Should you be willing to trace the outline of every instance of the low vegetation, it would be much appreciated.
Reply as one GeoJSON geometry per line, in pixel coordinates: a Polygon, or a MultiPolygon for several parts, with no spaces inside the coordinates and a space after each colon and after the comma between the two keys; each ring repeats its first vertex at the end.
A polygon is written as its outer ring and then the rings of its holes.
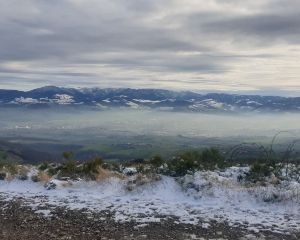
{"type": "Polygon", "coordinates": [[[27,166],[18,164],[14,162],[0,161],[0,180],[6,180],[4,179],[11,180],[15,178],[16,178],[20,180],[26,180],[28,179],[29,167],[27,166]]]}
{"type": "Polygon", "coordinates": [[[131,161],[121,162],[114,162],[104,161],[101,157],[96,157],[86,161],[77,161],[74,152],[63,152],[61,162],[55,163],[43,162],[35,168],[35,172],[29,174],[29,168],[18,164],[1,160],[0,163],[0,180],[17,178],[21,180],[26,180],[29,176],[33,182],[46,182],[53,178],[64,180],[67,179],[74,180],[78,179],[93,180],[98,180],[113,176],[121,177],[125,175],[136,175],[140,177],[136,179],[138,183],[148,182],[144,179],[155,179],[160,175],[165,175],[179,178],[188,174],[192,174],[196,172],[215,171],[222,171],[228,167],[237,166],[249,166],[249,171],[239,176],[237,180],[251,186],[255,184],[263,185],[267,182],[272,182],[272,184],[278,184],[282,181],[291,179],[300,182],[300,162],[297,154],[294,154],[294,146],[300,141],[294,141],[289,145],[283,154],[276,154],[273,149],[273,145],[276,138],[274,138],[269,146],[266,147],[258,144],[241,144],[234,147],[227,152],[221,151],[217,148],[206,148],[182,152],[169,159],[156,155],[149,159],[136,159],[131,161]],[[239,158],[237,157],[252,151],[257,153],[255,157],[239,158]]]}

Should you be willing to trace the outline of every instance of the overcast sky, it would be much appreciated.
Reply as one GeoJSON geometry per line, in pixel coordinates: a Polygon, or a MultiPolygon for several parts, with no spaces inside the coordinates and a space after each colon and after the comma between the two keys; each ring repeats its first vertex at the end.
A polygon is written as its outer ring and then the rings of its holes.
{"type": "Polygon", "coordinates": [[[160,88],[180,90],[211,91],[292,95],[300,95],[300,0],[294,0],[0,0],[0,88],[29,89],[47,85],[54,85],[68,87],[113,87],[160,88]]]}

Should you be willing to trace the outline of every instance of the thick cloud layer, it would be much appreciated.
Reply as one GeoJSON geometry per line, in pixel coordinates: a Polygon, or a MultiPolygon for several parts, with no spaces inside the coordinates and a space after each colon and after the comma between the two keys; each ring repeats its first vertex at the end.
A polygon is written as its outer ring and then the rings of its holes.
{"type": "Polygon", "coordinates": [[[299,66],[300,52],[300,2],[296,0],[191,0],[127,0],[25,0],[0,0],[0,88],[28,89],[45,85],[71,86],[126,87],[141,87],[181,89],[188,89],[200,91],[218,91],[281,94],[298,95],[300,88],[300,70],[299,66]]]}

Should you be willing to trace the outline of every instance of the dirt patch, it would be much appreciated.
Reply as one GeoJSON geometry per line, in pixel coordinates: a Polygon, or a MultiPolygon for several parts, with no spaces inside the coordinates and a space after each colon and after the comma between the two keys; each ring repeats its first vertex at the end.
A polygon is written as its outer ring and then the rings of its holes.
{"type": "Polygon", "coordinates": [[[220,239],[257,239],[276,240],[282,239],[293,240],[300,239],[300,233],[296,233],[285,235],[264,231],[257,233],[245,230],[242,225],[233,227],[226,224],[213,221],[209,223],[209,227],[199,224],[198,226],[186,224],[178,224],[176,218],[171,216],[160,222],[143,224],[136,222],[119,223],[114,221],[113,214],[110,210],[95,213],[84,210],[69,210],[65,208],[47,206],[47,209],[33,209],[24,206],[22,197],[8,202],[0,199],[0,240],[17,240],[21,239],[25,240],[48,239],[77,239],[81,240],[112,239],[154,239],[168,240],[171,239],[220,239]],[[46,217],[43,213],[47,213],[46,217]]]}

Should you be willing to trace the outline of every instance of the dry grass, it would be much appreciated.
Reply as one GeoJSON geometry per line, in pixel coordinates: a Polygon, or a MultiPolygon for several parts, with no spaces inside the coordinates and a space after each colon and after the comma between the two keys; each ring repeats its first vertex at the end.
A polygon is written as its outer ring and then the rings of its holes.
{"type": "Polygon", "coordinates": [[[116,172],[113,172],[109,170],[105,169],[101,167],[99,167],[98,170],[98,174],[95,175],[95,180],[98,181],[103,181],[110,178],[114,178],[125,179],[125,176],[116,172]]]}
{"type": "Polygon", "coordinates": [[[17,168],[17,173],[18,175],[22,175],[27,176],[30,171],[30,168],[27,166],[22,165],[18,165],[17,168]]]}
{"type": "Polygon", "coordinates": [[[49,174],[43,171],[39,171],[41,172],[38,172],[37,176],[40,182],[46,183],[50,181],[51,177],[48,175],[49,174]]]}
{"type": "Polygon", "coordinates": [[[15,176],[8,172],[7,171],[5,180],[10,182],[10,181],[14,180],[15,176]]]}

